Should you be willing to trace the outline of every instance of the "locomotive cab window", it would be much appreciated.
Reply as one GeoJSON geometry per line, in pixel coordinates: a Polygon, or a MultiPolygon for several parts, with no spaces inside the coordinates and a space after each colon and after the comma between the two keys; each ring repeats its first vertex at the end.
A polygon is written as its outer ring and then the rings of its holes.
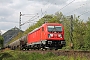
{"type": "Polygon", "coordinates": [[[60,26],[48,26],[48,32],[52,32],[56,31],[61,32],[62,31],[62,27],[60,26]]]}
{"type": "Polygon", "coordinates": [[[42,27],[42,31],[44,31],[44,27],[42,27]]]}

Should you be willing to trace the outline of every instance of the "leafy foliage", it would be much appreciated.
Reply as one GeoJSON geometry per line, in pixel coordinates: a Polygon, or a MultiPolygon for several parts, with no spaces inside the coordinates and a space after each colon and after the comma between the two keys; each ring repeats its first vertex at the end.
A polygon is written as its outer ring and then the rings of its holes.
{"type": "Polygon", "coordinates": [[[89,44],[90,40],[90,18],[89,18],[86,24],[86,28],[84,29],[86,29],[85,34],[84,43],[85,41],[85,47],[84,45],[85,49],[90,49],[90,42],[89,44]]]}
{"type": "Polygon", "coordinates": [[[2,36],[0,36],[0,47],[3,47],[3,42],[4,40],[2,36]]]}
{"type": "Polygon", "coordinates": [[[51,52],[46,53],[42,54],[38,52],[37,53],[33,52],[28,52],[14,51],[5,51],[2,53],[0,53],[0,60],[88,60],[89,57],[82,56],[78,55],[77,56],[73,55],[71,56],[67,56],[63,55],[65,56],[62,55],[58,56],[51,52]]]}
{"type": "MultiPolygon", "coordinates": [[[[72,39],[73,38],[74,49],[88,50],[90,50],[90,42],[89,44],[90,38],[90,33],[89,35],[90,31],[90,18],[88,18],[88,21],[84,22],[82,22],[84,21],[77,17],[74,17],[73,20],[72,24],[73,22],[73,33],[72,31],[73,35],[72,39]]],[[[16,38],[12,38],[16,40],[17,39],[26,34],[27,34],[36,28],[40,27],[43,23],[47,22],[52,23],[59,23],[63,24],[65,33],[64,34],[65,39],[66,43],[66,49],[68,47],[69,48],[71,42],[70,39],[70,17],[69,19],[66,15],[65,17],[61,12],[57,12],[53,15],[46,15],[40,19],[39,20],[37,23],[31,26],[22,34],[23,33],[19,34],[16,38]],[[19,36],[20,35],[22,36],[19,36]]]]}

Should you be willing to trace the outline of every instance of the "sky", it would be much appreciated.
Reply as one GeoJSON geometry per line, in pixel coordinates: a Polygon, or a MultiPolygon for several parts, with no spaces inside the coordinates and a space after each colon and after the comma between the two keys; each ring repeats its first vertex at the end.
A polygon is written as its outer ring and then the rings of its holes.
{"type": "Polygon", "coordinates": [[[79,18],[85,21],[87,21],[87,18],[90,17],[90,0],[0,0],[0,30],[2,33],[2,34],[6,32],[7,30],[11,30],[10,29],[15,27],[15,26],[19,28],[19,23],[20,15],[20,11],[22,15],[21,16],[21,24],[23,24],[22,26],[21,27],[22,30],[26,30],[27,28],[35,23],[37,22],[35,21],[37,21],[46,14],[55,14],[57,12],[61,12],[66,16],[77,14],[76,15],[81,17],[79,18]],[[22,23],[26,23],[24,24],[22,23]]]}

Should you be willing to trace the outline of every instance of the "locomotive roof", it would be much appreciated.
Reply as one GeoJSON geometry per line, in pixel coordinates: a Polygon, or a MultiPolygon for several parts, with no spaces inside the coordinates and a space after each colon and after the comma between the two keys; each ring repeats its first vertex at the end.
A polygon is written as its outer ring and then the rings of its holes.
{"type": "Polygon", "coordinates": [[[47,25],[62,25],[59,23],[44,23],[47,25]]]}
{"type": "Polygon", "coordinates": [[[42,27],[42,26],[47,25],[62,25],[59,23],[44,23],[46,24],[41,24],[43,25],[35,29],[28,34],[30,34],[42,27]]]}

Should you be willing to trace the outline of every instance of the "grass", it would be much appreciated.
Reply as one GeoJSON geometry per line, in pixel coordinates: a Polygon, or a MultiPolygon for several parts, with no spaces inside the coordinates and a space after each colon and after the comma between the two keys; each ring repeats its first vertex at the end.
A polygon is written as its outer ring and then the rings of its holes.
{"type": "Polygon", "coordinates": [[[84,57],[76,56],[77,57],[71,56],[57,56],[54,54],[50,52],[49,52],[45,54],[36,53],[32,52],[33,53],[24,52],[16,51],[8,50],[4,52],[0,52],[0,60],[89,60],[87,58],[83,56],[84,57]]]}

